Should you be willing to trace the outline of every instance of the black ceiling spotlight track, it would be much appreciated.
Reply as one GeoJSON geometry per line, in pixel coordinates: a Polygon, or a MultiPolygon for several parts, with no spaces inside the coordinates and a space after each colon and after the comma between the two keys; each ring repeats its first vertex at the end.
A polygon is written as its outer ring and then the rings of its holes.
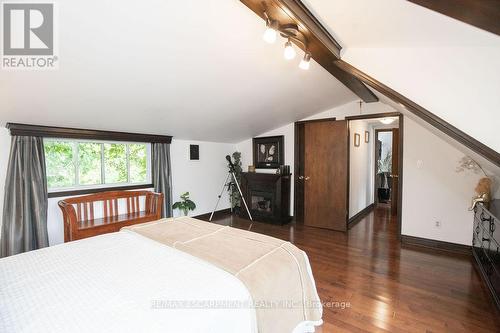
{"type": "Polygon", "coordinates": [[[300,68],[304,70],[308,70],[310,66],[311,54],[308,50],[308,41],[305,35],[301,32],[296,24],[291,23],[282,25],[280,22],[270,17],[267,10],[265,2],[261,2],[264,8],[263,11],[266,22],[266,30],[263,36],[263,40],[271,44],[275,42],[279,31],[280,36],[286,39],[284,51],[284,56],[286,60],[291,60],[295,58],[296,52],[292,43],[301,45],[305,51],[304,56],[299,65],[300,68]]]}

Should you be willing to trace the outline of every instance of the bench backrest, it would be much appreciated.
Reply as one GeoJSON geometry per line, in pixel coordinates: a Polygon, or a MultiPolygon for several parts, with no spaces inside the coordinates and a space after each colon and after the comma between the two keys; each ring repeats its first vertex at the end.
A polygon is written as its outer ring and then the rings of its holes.
{"type": "MultiPolygon", "coordinates": [[[[69,198],[59,201],[58,205],[61,209],[63,214],[65,233],[65,241],[83,238],[77,235],[84,221],[86,226],[92,226],[94,221],[99,219],[99,226],[109,223],[115,222],[119,220],[121,225],[117,225],[116,228],[120,228],[125,225],[144,222],[146,220],[151,221],[161,218],[161,210],[163,199],[163,194],[149,191],[110,191],[99,193],[69,198]]],[[[114,230],[114,228],[106,228],[110,230],[114,230]]]]}

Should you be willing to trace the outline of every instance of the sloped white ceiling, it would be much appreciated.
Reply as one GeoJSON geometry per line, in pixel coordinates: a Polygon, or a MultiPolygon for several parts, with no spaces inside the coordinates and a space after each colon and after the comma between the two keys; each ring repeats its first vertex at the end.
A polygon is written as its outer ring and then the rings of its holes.
{"type": "Polygon", "coordinates": [[[438,116],[497,151],[500,151],[500,140],[498,134],[500,122],[500,36],[485,31],[406,1],[399,0],[305,0],[306,5],[318,18],[345,46],[342,56],[344,60],[419,104],[438,116]]]}
{"type": "Polygon", "coordinates": [[[153,0],[131,1],[93,0],[66,0],[57,2],[58,11],[60,58],[59,69],[55,71],[0,72],[0,125],[10,122],[167,134],[180,138],[228,142],[236,142],[290,122],[356,99],[356,96],[317,64],[313,63],[309,72],[298,69],[299,56],[289,63],[284,60],[282,54],[284,40],[272,46],[261,41],[265,23],[237,0],[191,0],[175,1],[153,0]]]}
{"type": "Polygon", "coordinates": [[[492,192],[497,194],[495,195],[500,195],[500,167],[494,164],[457,141],[446,135],[442,132],[407,110],[404,106],[391,100],[385,96],[377,92],[375,92],[381,103],[391,107],[396,111],[400,112],[404,115],[410,118],[418,124],[426,129],[431,133],[439,137],[466,156],[468,156],[472,158],[485,170],[489,177],[493,179],[493,187],[492,192]]]}
{"type": "Polygon", "coordinates": [[[302,0],[306,5],[338,41],[342,43],[344,48],[363,48],[374,47],[378,48],[391,47],[421,47],[468,46],[472,47],[489,46],[494,35],[472,26],[404,0],[302,0]]]}
{"type": "MultiPolygon", "coordinates": [[[[265,44],[261,38],[264,28],[262,20],[237,0],[132,1],[94,0],[66,0],[58,3],[60,59],[59,69],[51,72],[0,72],[0,124],[15,122],[167,134],[181,138],[213,141],[236,142],[288,123],[357,99],[351,92],[316,63],[306,72],[297,68],[299,58],[287,63],[282,56],[282,41],[274,45],[265,44]]],[[[496,150],[500,151],[497,128],[500,123],[500,74],[500,37],[403,0],[304,0],[306,4],[343,46],[343,59],[413,100],[437,115],[496,150]]]]}

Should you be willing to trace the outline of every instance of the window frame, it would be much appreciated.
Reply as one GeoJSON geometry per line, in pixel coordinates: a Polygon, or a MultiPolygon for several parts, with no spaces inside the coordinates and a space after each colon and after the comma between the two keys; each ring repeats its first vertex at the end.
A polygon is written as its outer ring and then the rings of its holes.
{"type": "MultiPolygon", "coordinates": [[[[126,145],[126,157],[128,180],[130,180],[129,144],[142,144],[146,145],[146,168],[147,178],[145,182],[129,183],[131,182],[121,183],[86,185],[79,185],[68,187],[62,187],[49,189],[47,183],[48,197],[50,198],[88,194],[114,190],[128,190],[154,188],[152,181],[152,146],[150,142],[119,141],[109,140],[75,139],[71,138],[44,137],[43,140],[44,146],[46,142],[72,142],[76,148],[74,152],[74,158],[77,162],[79,156],[78,143],[94,143],[101,144],[101,181],[105,181],[104,166],[104,144],[122,144],[126,145]]],[[[78,183],[79,177],[79,163],[75,163],[75,182],[78,183]]]]}

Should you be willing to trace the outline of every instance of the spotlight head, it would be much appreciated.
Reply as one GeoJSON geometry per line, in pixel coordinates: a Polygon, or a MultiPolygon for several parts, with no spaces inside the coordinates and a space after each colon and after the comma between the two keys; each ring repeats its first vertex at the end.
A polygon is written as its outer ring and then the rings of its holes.
{"type": "Polygon", "coordinates": [[[310,67],[311,54],[307,52],[304,55],[304,56],[299,65],[299,69],[300,68],[304,70],[308,70],[310,67]]]}
{"type": "Polygon", "coordinates": [[[266,29],[263,36],[263,40],[268,43],[271,44],[275,43],[277,36],[278,22],[269,18],[266,21],[266,29]]]}
{"type": "Polygon", "coordinates": [[[263,38],[264,41],[270,44],[271,44],[275,43],[277,35],[277,31],[269,27],[268,27],[264,33],[263,38]]]}
{"type": "Polygon", "coordinates": [[[289,39],[285,44],[284,54],[284,58],[287,60],[291,60],[296,57],[296,52],[293,46],[289,39]]]}

